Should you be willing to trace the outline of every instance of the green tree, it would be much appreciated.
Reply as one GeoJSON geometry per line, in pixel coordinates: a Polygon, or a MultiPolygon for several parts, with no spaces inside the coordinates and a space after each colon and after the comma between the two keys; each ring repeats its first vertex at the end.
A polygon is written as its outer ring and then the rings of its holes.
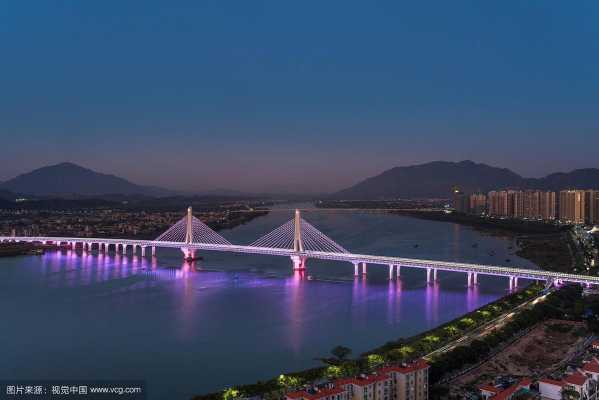
{"type": "Polygon", "coordinates": [[[343,375],[343,371],[341,367],[332,365],[327,368],[325,372],[325,376],[329,379],[332,379],[339,378],[343,375]]]}
{"type": "Polygon", "coordinates": [[[384,360],[383,356],[376,354],[371,354],[367,356],[368,369],[373,370],[383,365],[384,364],[384,360]]]}
{"type": "Polygon", "coordinates": [[[574,388],[570,387],[564,387],[561,392],[561,398],[564,400],[576,400],[580,399],[580,395],[574,388]]]}
{"type": "Polygon", "coordinates": [[[223,400],[233,400],[239,397],[240,394],[238,390],[234,388],[228,388],[223,391],[223,400]]]}
{"type": "Polygon", "coordinates": [[[278,378],[277,380],[278,386],[285,389],[294,388],[300,386],[301,383],[299,378],[298,377],[281,374],[278,378]]]}

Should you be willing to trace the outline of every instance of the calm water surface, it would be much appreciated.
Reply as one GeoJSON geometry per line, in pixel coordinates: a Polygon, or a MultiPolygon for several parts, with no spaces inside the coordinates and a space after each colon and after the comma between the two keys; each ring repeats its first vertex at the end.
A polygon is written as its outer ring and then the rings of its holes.
{"type": "MultiPolygon", "coordinates": [[[[180,251],[159,249],[157,259],[63,252],[53,252],[40,256],[0,258],[0,288],[1,342],[0,379],[144,379],[151,399],[185,399],[194,394],[221,389],[225,386],[268,378],[283,372],[318,366],[314,358],[326,355],[338,343],[350,347],[357,354],[390,340],[409,336],[431,328],[506,294],[507,280],[495,277],[479,277],[480,286],[467,290],[465,273],[439,272],[439,284],[425,286],[425,271],[403,268],[401,282],[387,282],[387,267],[370,265],[368,279],[354,280],[352,264],[309,260],[308,273],[316,279],[310,281],[292,273],[290,260],[285,258],[214,253],[205,253],[200,273],[182,263],[180,251]]],[[[535,268],[531,263],[514,255],[515,247],[511,241],[483,234],[470,228],[448,223],[377,214],[316,213],[305,213],[304,217],[345,247],[357,253],[375,254],[487,263],[535,268]]],[[[291,212],[277,211],[239,227],[221,233],[234,243],[247,244],[291,218],[291,212]]]]}

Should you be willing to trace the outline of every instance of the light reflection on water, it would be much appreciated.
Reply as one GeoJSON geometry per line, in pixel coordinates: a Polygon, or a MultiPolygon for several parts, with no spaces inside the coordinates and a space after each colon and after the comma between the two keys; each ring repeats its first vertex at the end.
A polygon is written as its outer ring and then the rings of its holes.
{"type": "MultiPolygon", "coordinates": [[[[216,390],[228,385],[265,379],[285,371],[314,367],[319,364],[313,358],[326,356],[332,347],[341,344],[352,348],[355,355],[391,340],[413,335],[457,317],[506,293],[507,280],[495,277],[479,277],[480,286],[466,288],[465,274],[440,271],[438,282],[426,286],[424,271],[403,267],[400,281],[388,281],[388,267],[370,266],[368,278],[353,279],[353,265],[310,260],[307,273],[291,272],[289,260],[285,258],[205,253],[206,261],[192,265],[182,262],[179,251],[160,250],[157,259],[107,254],[72,252],[50,252],[42,256],[0,259],[0,312],[7,323],[3,328],[4,362],[0,364],[0,377],[34,379],[70,378],[75,379],[144,379],[148,382],[151,399],[188,398],[195,393],[216,390]]],[[[390,216],[360,215],[350,216],[310,215],[308,219],[346,247],[362,253],[497,263],[508,256],[520,263],[525,263],[509,253],[510,242],[455,225],[390,216]],[[488,253],[490,248],[499,255],[495,258],[488,253]]],[[[236,243],[247,242],[283,222],[287,217],[273,214],[223,234],[236,243]]]]}

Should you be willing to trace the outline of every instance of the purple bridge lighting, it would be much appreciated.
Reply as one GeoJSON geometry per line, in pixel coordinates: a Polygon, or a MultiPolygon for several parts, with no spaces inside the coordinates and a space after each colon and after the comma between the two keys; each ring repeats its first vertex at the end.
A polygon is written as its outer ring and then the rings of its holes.
{"type": "Polygon", "coordinates": [[[84,251],[90,251],[94,247],[105,253],[112,245],[115,251],[127,255],[127,249],[131,246],[133,254],[140,253],[143,258],[150,247],[152,258],[156,255],[156,248],[179,248],[183,253],[184,259],[191,261],[195,259],[197,251],[215,251],[290,257],[294,271],[306,271],[308,259],[316,259],[340,261],[354,264],[354,276],[367,275],[367,264],[389,266],[389,280],[400,278],[401,267],[425,269],[428,283],[436,282],[438,270],[466,273],[468,287],[478,284],[478,275],[507,276],[510,290],[517,287],[519,278],[531,280],[545,281],[549,285],[559,285],[567,282],[583,284],[588,286],[599,284],[599,277],[520,268],[396,257],[352,253],[334,241],[302,218],[298,209],[293,219],[248,245],[237,245],[233,244],[192,215],[192,210],[190,206],[187,211],[187,215],[154,240],[58,237],[36,236],[0,236],[0,242],[24,242],[60,245],[64,244],[74,249],[80,244],[84,251]]]}

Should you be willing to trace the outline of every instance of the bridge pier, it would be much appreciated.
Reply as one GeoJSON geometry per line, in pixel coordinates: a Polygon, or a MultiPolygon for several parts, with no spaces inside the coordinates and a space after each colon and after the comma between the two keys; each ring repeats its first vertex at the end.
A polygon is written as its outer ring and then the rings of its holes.
{"type": "Polygon", "coordinates": [[[393,280],[393,272],[394,266],[393,264],[389,264],[389,279],[390,281],[393,280]]]}
{"type": "Polygon", "coordinates": [[[358,277],[359,275],[359,262],[354,262],[356,261],[352,262],[354,266],[354,277],[358,277]]]}
{"type": "Polygon", "coordinates": [[[518,276],[514,277],[514,289],[517,289],[518,285],[518,277],[516,277],[518,276]]]}
{"type": "Polygon", "coordinates": [[[196,250],[187,248],[183,247],[185,248],[181,248],[181,252],[182,251],[184,255],[184,259],[187,261],[192,261],[195,257],[195,251],[196,250]]]}
{"type": "Polygon", "coordinates": [[[427,278],[426,277],[427,284],[430,284],[431,282],[431,268],[427,268],[426,270],[427,278]]]}
{"type": "Polygon", "coordinates": [[[155,257],[156,255],[156,248],[157,247],[153,246],[151,248],[151,253],[152,257],[155,257]]]}
{"type": "Polygon", "coordinates": [[[433,282],[437,282],[437,278],[438,280],[437,275],[438,271],[437,269],[433,269],[433,282]]]}
{"type": "Polygon", "coordinates": [[[362,262],[362,275],[367,275],[367,264],[366,262],[362,262]]]}
{"type": "Polygon", "coordinates": [[[478,273],[474,272],[476,273],[473,273],[473,285],[478,285],[478,273]]]}
{"type": "Polygon", "coordinates": [[[400,277],[401,265],[396,265],[396,279],[400,279],[400,277]]]}
{"type": "Polygon", "coordinates": [[[294,272],[295,271],[304,271],[306,268],[306,263],[307,257],[294,255],[295,256],[291,256],[292,263],[294,272]]]}
{"type": "Polygon", "coordinates": [[[125,255],[127,254],[127,245],[125,244],[121,244],[122,248],[122,254],[125,255]]]}
{"type": "Polygon", "coordinates": [[[141,257],[145,257],[146,250],[146,246],[141,246],[141,257]]]}
{"type": "Polygon", "coordinates": [[[472,281],[473,275],[472,277],[473,273],[471,272],[467,272],[467,287],[471,287],[472,285],[472,281]]]}
{"type": "Polygon", "coordinates": [[[513,276],[509,276],[509,289],[511,292],[514,288],[514,278],[513,276]]]}

